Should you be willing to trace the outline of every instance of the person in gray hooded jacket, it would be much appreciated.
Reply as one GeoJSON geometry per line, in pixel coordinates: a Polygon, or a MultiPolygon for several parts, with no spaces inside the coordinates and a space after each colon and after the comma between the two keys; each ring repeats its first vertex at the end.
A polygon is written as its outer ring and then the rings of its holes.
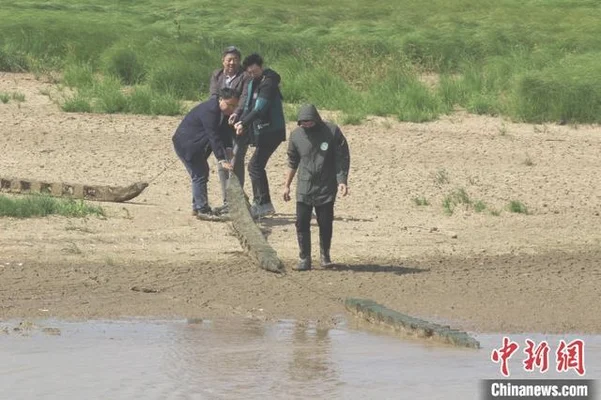
{"type": "Polygon", "coordinates": [[[299,248],[299,262],[295,270],[311,270],[311,239],[310,224],[314,207],[319,228],[320,242],[320,254],[321,266],[326,268],[331,266],[330,249],[333,231],[334,205],[338,192],[345,196],[349,193],[347,184],[350,166],[350,152],[346,139],[337,125],[330,122],[323,121],[315,106],[310,104],[301,107],[298,114],[298,127],[291,133],[287,152],[288,160],[288,168],[283,195],[284,201],[290,201],[290,187],[295,175],[297,175],[296,204],[296,229],[299,248]]]}

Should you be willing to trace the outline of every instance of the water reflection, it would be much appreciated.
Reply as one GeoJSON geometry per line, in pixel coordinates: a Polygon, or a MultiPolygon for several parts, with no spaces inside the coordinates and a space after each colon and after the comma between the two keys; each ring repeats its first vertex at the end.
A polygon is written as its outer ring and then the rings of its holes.
{"type": "Polygon", "coordinates": [[[309,388],[318,388],[318,393],[312,393],[313,396],[328,394],[332,396],[336,394],[337,388],[341,383],[334,363],[331,356],[331,343],[329,335],[329,329],[321,327],[317,327],[308,329],[304,324],[297,323],[294,327],[291,346],[292,352],[287,370],[288,374],[288,379],[292,382],[298,382],[304,390],[302,394],[306,395],[309,388]]]}
{"type": "Polygon", "coordinates": [[[260,371],[264,370],[265,360],[265,353],[261,351],[266,341],[266,327],[259,322],[249,319],[223,321],[219,320],[203,322],[199,324],[178,324],[173,331],[172,345],[163,357],[162,364],[165,375],[184,391],[217,395],[224,395],[228,393],[244,391],[247,387],[252,388],[260,384],[260,371]],[[242,375],[239,371],[246,371],[242,375]]]}
{"type": "Polygon", "coordinates": [[[336,367],[330,358],[331,346],[327,329],[318,328],[291,321],[283,321],[278,324],[267,325],[257,320],[247,319],[206,321],[196,324],[181,324],[174,331],[173,348],[165,354],[162,363],[166,376],[186,391],[225,398],[236,396],[240,398],[262,398],[267,393],[285,393],[288,398],[305,398],[315,387],[314,396],[329,395],[336,397],[337,387],[340,383],[337,379],[336,367]]]}
{"type": "MultiPolygon", "coordinates": [[[[353,330],[344,326],[330,329],[291,321],[269,324],[250,319],[220,319],[195,323],[183,321],[129,321],[74,323],[54,321],[37,321],[38,329],[31,329],[27,336],[8,328],[0,337],[0,397],[13,400],[83,398],[90,399],[338,399],[479,399],[479,378],[501,378],[498,366],[490,361],[491,350],[501,345],[503,335],[476,335],[483,346],[482,350],[462,349],[438,346],[414,340],[404,340],[389,334],[353,330]],[[60,337],[42,331],[43,327],[60,328],[60,337]]],[[[601,337],[585,336],[587,361],[587,378],[601,378],[601,337]]],[[[540,378],[540,375],[526,373],[521,366],[523,353],[511,359],[512,378],[540,378]]],[[[551,344],[561,339],[569,340],[578,336],[516,335],[510,338],[523,345],[526,336],[536,341],[546,340],[551,344]]],[[[552,370],[543,377],[578,378],[573,374],[558,374],[552,370]]],[[[17,326],[19,321],[0,322],[0,329],[17,326]]]]}

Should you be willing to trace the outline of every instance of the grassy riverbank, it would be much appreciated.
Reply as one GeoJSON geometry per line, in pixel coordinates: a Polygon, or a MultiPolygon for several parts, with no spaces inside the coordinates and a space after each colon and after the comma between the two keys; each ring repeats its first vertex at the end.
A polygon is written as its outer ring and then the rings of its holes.
{"type": "Polygon", "coordinates": [[[179,0],[175,1],[59,0],[42,2],[5,0],[0,11],[0,71],[63,71],[60,83],[78,89],[61,103],[65,111],[114,112],[175,115],[184,111],[181,100],[202,100],[207,94],[209,73],[220,65],[220,49],[234,43],[246,54],[255,51],[261,52],[269,65],[281,73],[284,96],[289,103],[312,102],[323,108],[343,111],[348,121],[358,121],[365,115],[396,115],[400,120],[427,121],[461,106],[473,113],[503,115],[526,122],[563,121],[572,123],[601,121],[601,6],[597,1],[471,0],[417,2],[412,0],[377,0],[370,2],[343,0],[334,3],[263,0],[238,6],[201,0],[179,0]]]}

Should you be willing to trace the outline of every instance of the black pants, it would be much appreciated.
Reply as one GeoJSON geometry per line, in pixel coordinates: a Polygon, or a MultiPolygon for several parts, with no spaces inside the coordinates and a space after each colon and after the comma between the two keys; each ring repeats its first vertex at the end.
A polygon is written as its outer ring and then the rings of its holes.
{"type": "MultiPolygon", "coordinates": [[[[296,221],[296,229],[300,252],[299,256],[303,259],[311,255],[311,235],[310,228],[313,206],[301,202],[297,202],[296,211],[297,220],[296,221]]],[[[319,206],[315,206],[315,211],[319,228],[320,244],[320,250],[329,254],[333,232],[334,208],[334,202],[330,202],[319,206]]]]}
{"type": "Polygon", "coordinates": [[[267,141],[259,142],[254,153],[249,162],[248,167],[249,175],[252,185],[253,191],[254,203],[261,205],[266,204],[271,202],[269,186],[266,171],[265,169],[269,159],[281,143],[281,141],[267,141]]]}

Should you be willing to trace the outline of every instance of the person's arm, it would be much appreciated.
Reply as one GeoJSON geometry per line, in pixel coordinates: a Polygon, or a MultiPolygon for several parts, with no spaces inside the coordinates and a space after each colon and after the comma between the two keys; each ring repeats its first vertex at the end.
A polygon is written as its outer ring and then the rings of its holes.
{"type": "Polygon", "coordinates": [[[246,72],[243,72],[242,81],[242,89],[237,109],[234,112],[235,117],[230,119],[230,123],[236,122],[242,116],[248,94],[248,85],[251,78],[246,72]]]}
{"type": "Polygon", "coordinates": [[[223,124],[218,127],[218,132],[224,145],[226,152],[226,160],[230,162],[233,157],[233,137],[235,134],[234,128],[229,125],[223,124]]]}
{"type": "Polygon", "coordinates": [[[264,111],[268,109],[269,104],[278,93],[278,86],[274,79],[269,77],[264,77],[258,88],[258,95],[253,110],[251,110],[245,115],[241,121],[243,127],[248,127],[256,119],[263,114],[264,111]]]}
{"type": "Polygon", "coordinates": [[[298,166],[300,162],[300,155],[295,145],[293,138],[291,138],[289,142],[287,153],[288,157],[288,169],[286,173],[284,187],[284,194],[283,196],[285,201],[290,201],[290,187],[296,173],[298,166]]]}
{"type": "Polygon", "coordinates": [[[219,124],[221,116],[219,111],[210,110],[200,115],[200,117],[203,127],[209,139],[211,148],[215,156],[219,162],[227,162],[225,146],[219,130],[219,124]]]}
{"type": "Polygon", "coordinates": [[[217,96],[219,91],[219,82],[220,70],[216,70],[212,75],[210,81],[210,85],[209,92],[210,96],[217,96]]]}
{"type": "Polygon", "coordinates": [[[296,173],[296,169],[288,168],[285,179],[285,185],[284,183],[285,188],[290,189],[290,187],[296,173]]]}
{"type": "Polygon", "coordinates": [[[348,178],[350,167],[350,153],[348,143],[346,139],[341,131],[339,127],[336,128],[334,143],[335,141],[335,160],[337,183],[347,185],[348,183],[348,178]]]}

